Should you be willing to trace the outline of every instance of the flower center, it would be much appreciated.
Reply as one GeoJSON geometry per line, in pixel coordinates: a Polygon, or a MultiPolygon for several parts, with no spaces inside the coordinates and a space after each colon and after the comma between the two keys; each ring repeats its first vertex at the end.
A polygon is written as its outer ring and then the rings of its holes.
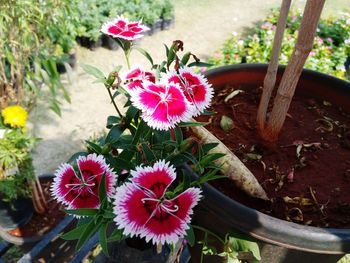
{"type": "Polygon", "coordinates": [[[159,95],[161,102],[168,102],[170,98],[170,94],[166,92],[160,92],[159,95]]]}

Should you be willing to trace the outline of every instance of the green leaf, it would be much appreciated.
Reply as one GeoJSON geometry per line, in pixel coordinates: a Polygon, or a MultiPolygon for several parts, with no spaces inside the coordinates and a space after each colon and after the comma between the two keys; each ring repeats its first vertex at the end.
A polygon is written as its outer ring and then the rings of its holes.
{"type": "Polygon", "coordinates": [[[153,60],[151,56],[147,51],[143,49],[138,47],[138,48],[135,49],[138,50],[141,54],[145,56],[151,64],[153,68],[154,62],[153,64],[153,60]]]}
{"type": "Polygon", "coordinates": [[[54,101],[52,101],[50,108],[53,112],[54,112],[59,116],[61,117],[61,110],[59,105],[58,102],[54,101]]]}
{"type": "Polygon", "coordinates": [[[74,154],[69,158],[68,163],[73,163],[81,156],[86,156],[89,154],[86,152],[78,152],[74,154]]]}
{"type": "Polygon", "coordinates": [[[108,116],[107,121],[106,127],[109,129],[113,127],[113,125],[114,125],[120,122],[121,119],[119,117],[115,116],[108,116]]]}
{"type": "Polygon", "coordinates": [[[177,126],[182,127],[189,127],[200,126],[204,126],[210,123],[208,122],[182,122],[177,126]]]}
{"type": "Polygon", "coordinates": [[[135,107],[134,106],[130,106],[126,112],[126,115],[125,115],[128,122],[132,122],[130,121],[135,117],[139,110],[135,107]]]}
{"type": "Polygon", "coordinates": [[[209,151],[213,149],[219,145],[219,143],[207,143],[203,145],[202,144],[201,148],[205,154],[209,152],[209,151]]]}
{"type": "Polygon", "coordinates": [[[192,66],[199,67],[210,67],[214,65],[209,63],[204,62],[200,62],[200,61],[198,62],[193,62],[189,64],[188,63],[188,67],[194,67],[192,66]]]}
{"type": "Polygon", "coordinates": [[[101,154],[102,150],[102,148],[98,145],[90,141],[85,141],[88,145],[89,148],[93,151],[98,154],[101,154]]]}
{"type": "Polygon", "coordinates": [[[209,154],[203,157],[200,161],[201,166],[205,167],[212,162],[225,156],[225,154],[223,153],[211,153],[213,154],[209,154]]]}
{"type": "Polygon", "coordinates": [[[123,234],[123,230],[119,229],[115,229],[111,235],[107,240],[109,242],[120,241],[126,238],[123,234]]]}
{"type": "Polygon", "coordinates": [[[216,114],[216,112],[205,110],[201,113],[201,115],[212,116],[216,114]]]}
{"type": "Polygon", "coordinates": [[[186,52],[188,53],[185,53],[181,60],[181,64],[184,65],[186,65],[188,62],[190,58],[191,52],[186,52]]]}
{"type": "Polygon", "coordinates": [[[85,72],[86,73],[93,76],[97,79],[101,80],[105,80],[105,77],[102,71],[101,71],[97,68],[93,66],[85,64],[84,64],[81,66],[85,72]]]}
{"type": "Polygon", "coordinates": [[[153,152],[150,148],[146,143],[142,143],[141,145],[143,150],[144,155],[149,163],[151,163],[154,159],[155,161],[156,157],[153,152]]]}
{"type": "Polygon", "coordinates": [[[106,137],[105,143],[111,143],[111,144],[117,141],[120,137],[122,133],[122,130],[121,130],[119,125],[116,125],[112,127],[106,137]]]}
{"type": "Polygon", "coordinates": [[[175,50],[173,49],[175,48],[170,48],[167,56],[167,66],[169,67],[171,63],[175,60],[176,54],[175,50]]]}
{"type": "Polygon", "coordinates": [[[105,172],[102,176],[99,186],[98,193],[99,199],[101,204],[104,200],[105,200],[107,196],[106,185],[106,175],[105,172]]]}
{"type": "Polygon", "coordinates": [[[78,241],[76,246],[76,250],[79,250],[90,237],[96,232],[99,227],[101,223],[101,221],[97,222],[94,221],[96,220],[91,220],[90,222],[83,231],[78,241]]]}
{"type": "Polygon", "coordinates": [[[69,209],[64,211],[67,213],[67,214],[83,216],[93,216],[97,214],[99,210],[98,209],[86,208],[81,208],[79,209],[69,209]]]}
{"type": "Polygon", "coordinates": [[[195,235],[193,229],[191,225],[189,225],[189,228],[186,232],[186,234],[185,238],[188,242],[188,243],[191,247],[194,246],[195,242],[195,235]]]}
{"type": "Polygon", "coordinates": [[[249,241],[247,240],[234,237],[230,236],[227,240],[227,245],[226,243],[225,247],[229,247],[231,250],[239,253],[240,252],[251,252],[255,259],[256,259],[255,262],[261,260],[260,251],[258,246],[256,242],[249,241]]]}
{"type": "Polygon", "coordinates": [[[61,236],[62,239],[67,240],[72,240],[79,239],[79,236],[80,238],[82,232],[84,231],[88,224],[89,223],[85,223],[78,226],[72,230],[68,232],[61,236]]]}
{"type": "Polygon", "coordinates": [[[164,44],[164,46],[166,50],[166,55],[168,58],[169,53],[169,49],[167,45],[164,44]]]}
{"type": "Polygon", "coordinates": [[[183,140],[183,134],[181,128],[177,127],[175,129],[175,136],[177,144],[181,144],[181,143],[183,140]]]}
{"type": "Polygon", "coordinates": [[[99,231],[99,242],[101,246],[103,252],[108,258],[109,256],[109,255],[107,243],[107,229],[108,225],[106,222],[104,225],[103,223],[99,231]]]}
{"type": "Polygon", "coordinates": [[[104,218],[109,219],[114,219],[116,216],[113,212],[109,211],[105,211],[103,215],[104,218]]]}

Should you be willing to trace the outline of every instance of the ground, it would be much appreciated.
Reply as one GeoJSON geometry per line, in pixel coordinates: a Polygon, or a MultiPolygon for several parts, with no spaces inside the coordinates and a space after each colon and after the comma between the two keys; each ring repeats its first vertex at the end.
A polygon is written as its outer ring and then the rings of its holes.
{"type": "MultiPolygon", "coordinates": [[[[36,174],[50,173],[54,171],[60,163],[67,161],[72,154],[82,149],[84,141],[105,131],[105,125],[107,116],[115,114],[114,109],[103,86],[99,83],[93,83],[94,79],[83,72],[81,68],[81,64],[88,64],[98,67],[106,74],[116,66],[121,64],[126,68],[122,50],[112,51],[101,48],[93,51],[77,46],[78,63],[74,71],[71,75],[71,83],[66,85],[71,97],[71,104],[63,103],[62,108],[62,118],[49,111],[45,102],[40,103],[30,114],[30,127],[34,134],[42,139],[33,155],[36,174]]],[[[260,1],[256,0],[247,0],[243,1],[233,0],[198,0],[194,1],[179,0],[174,1],[176,22],[174,27],[166,31],[162,31],[141,40],[139,45],[151,53],[156,62],[165,57],[163,43],[170,45],[173,40],[181,39],[185,44],[185,49],[191,51],[203,60],[212,55],[233,32],[241,32],[265,17],[269,10],[279,6],[281,1],[275,0],[260,1]]],[[[348,0],[333,0],[326,3],[324,14],[336,13],[343,8],[348,0]]],[[[134,52],[131,57],[132,64],[147,65],[147,61],[140,55],[134,52]]],[[[294,5],[298,7],[303,6],[305,1],[296,0],[294,5]]]]}

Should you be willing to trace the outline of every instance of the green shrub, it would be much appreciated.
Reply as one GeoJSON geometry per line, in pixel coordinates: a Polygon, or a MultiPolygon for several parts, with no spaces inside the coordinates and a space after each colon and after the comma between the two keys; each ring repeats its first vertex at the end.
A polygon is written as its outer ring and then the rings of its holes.
{"type": "Polygon", "coordinates": [[[0,2],[0,50],[0,88],[2,91],[0,99],[0,110],[10,104],[20,104],[29,110],[36,100],[42,94],[44,86],[48,88],[45,98],[51,103],[51,109],[60,114],[60,104],[59,95],[63,95],[66,100],[69,100],[68,94],[65,88],[60,81],[60,76],[57,70],[56,62],[64,61],[64,53],[68,52],[75,44],[75,26],[74,19],[76,19],[74,8],[72,9],[74,1],[64,0],[60,1],[50,0],[43,1],[31,0],[26,0],[20,1],[11,0],[0,2]]]}
{"type": "MultiPolygon", "coordinates": [[[[320,21],[313,48],[306,62],[305,67],[306,68],[332,75],[342,79],[350,79],[346,72],[344,64],[350,55],[350,13],[345,13],[339,18],[330,17],[320,21]]],[[[274,34],[278,18],[278,11],[274,10],[261,24],[256,26],[252,31],[253,33],[243,36],[235,34],[225,42],[221,50],[214,55],[209,61],[217,66],[221,65],[243,63],[266,62],[269,61],[273,43],[274,34]]],[[[279,62],[281,64],[287,64],[294,48],[302,15],[300,12],[292,12],[288,18],[283,40],[279,62]]]]}

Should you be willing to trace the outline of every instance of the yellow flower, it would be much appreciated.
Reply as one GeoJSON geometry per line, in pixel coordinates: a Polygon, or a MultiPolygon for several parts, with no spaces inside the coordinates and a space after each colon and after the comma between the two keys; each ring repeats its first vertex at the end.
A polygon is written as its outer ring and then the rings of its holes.
{"type": "Polygon", "coordinates": [[[17,105],[12,105],[14,106],[9,106],[2,110],[2,116],[4,120],[4,124],[6,124],[12,127],[13,128],[20,128],[25,126],[28,115],[27,111],[22,107],[17,105]]]}

